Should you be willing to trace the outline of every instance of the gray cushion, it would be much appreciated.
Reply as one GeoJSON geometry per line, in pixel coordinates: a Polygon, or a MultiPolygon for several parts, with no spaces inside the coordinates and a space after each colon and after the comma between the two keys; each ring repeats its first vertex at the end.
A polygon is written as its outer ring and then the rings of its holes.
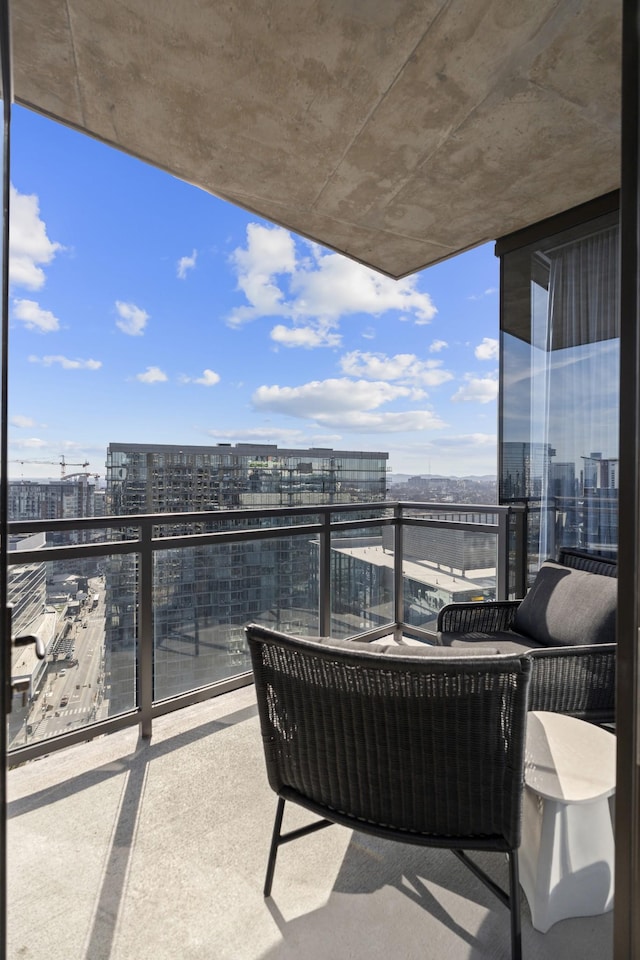
{"type": "Polygon", "coordinates": [[[518,608],[512,627],[514,631],[530,638],[545,646],[578,645],[615,642],[615,626],[617,599],[617,580],[606,576],[569,568],[548,560],[542,565],[530,590],[518,608]]]}
{"type": "Polygon", "coordinates": [[[471,655],[476,651],[482,654],[492,647],[494,652],[502,654],[516,654],[520,655],[532,649],[536,649],[542,645],[530,637],[526,637],[511,631],[506,630],[487,633],[478,631],[472,632],[456,632],[452,631],[444,632],[439,635],[441,643],[447,644],[439,649],[467,650],[471,655]]]}
{"type": "Polygon", "coordinates": [[[433,657],[439,658],[469,656],[494,655],[499,652],[498,648],[493,644],[485,646],[472,645],[468,646],[445,647],[423,643],[419,645],[403,645],[384,643],[378,643],[323,637],[315,640],[319,645],[355,652],[366,652],[373,655],[380,656],[433,657]]]}

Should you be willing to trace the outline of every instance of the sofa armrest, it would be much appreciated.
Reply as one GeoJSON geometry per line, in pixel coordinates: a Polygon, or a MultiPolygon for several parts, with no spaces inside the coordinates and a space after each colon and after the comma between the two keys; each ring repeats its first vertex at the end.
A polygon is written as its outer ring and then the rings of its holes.
{"type": "Polygon", "coordinates": [[[512,623],[521,600],[495,601],[460,603],[448,604],[441,609],[438,616],[437,627],[437,632],[495,632],[509,629],[512,623]]]}
{"type": "Polygon", "coordinates": [[[541,647],[528,651],[532,661],[532,674],[529,692],[529,710],[558,712],[574,716],[597,723],[607,723],[615,720],[615,687],[616,643],[608,643],[581,646],[541,647]]]}

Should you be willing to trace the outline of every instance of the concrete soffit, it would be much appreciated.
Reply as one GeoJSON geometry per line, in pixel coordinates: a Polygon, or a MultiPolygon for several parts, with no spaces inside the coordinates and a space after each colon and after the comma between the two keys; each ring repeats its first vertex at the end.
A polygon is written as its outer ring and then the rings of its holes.
{"type": "Polygon", "coordinates": [[[621,0],[541,0],[530,4],[491,0],[252,0],[222,5],[192,0],[13,0],[11,10],[16,101],[163,169],[184,180],[396,278],[406,275],[482,242],[500,237],[619,187],[621,0]]]}

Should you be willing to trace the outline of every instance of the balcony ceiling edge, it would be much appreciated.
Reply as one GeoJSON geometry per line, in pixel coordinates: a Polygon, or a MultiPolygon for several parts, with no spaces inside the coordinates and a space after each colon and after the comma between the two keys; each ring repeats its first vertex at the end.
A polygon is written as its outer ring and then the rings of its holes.
{"type": "Polygon", "coordinates": [[[584,0],[577,11],[573,0],[551,0],[524,6],[505,0],[434,0],[332,4],[324,0],[284,0],[270,6],[259,0],[223,5],[187,0],[149,4],[144,0],[23,0],[12,5],[15,100],[158,167],[202,189],[396,278],[403,276],[488,240],[508,234],[619,187],[621,1],[584,0]]]}

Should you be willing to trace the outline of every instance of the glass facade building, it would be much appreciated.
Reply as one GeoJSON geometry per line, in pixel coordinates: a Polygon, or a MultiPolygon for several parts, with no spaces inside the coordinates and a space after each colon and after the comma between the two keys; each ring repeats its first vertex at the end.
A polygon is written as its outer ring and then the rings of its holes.
{"type": "MultiPolygon", "coordinates": [[[[251,619],[297,633],[318,634],[318,543],[306,534],[247,541],[163,551],[154,557],[153,629],[155,662],[154,695],[158,700],[250,668],[242,628],[251,619]]],[[[281,449],[274,445],[224,444],[211,447],[111,443],[107,453],[107,508],[110,515],[233,510],[244,508],[287,507],[384,501],[388,454],[322,449],[281,449]]],[[[130,709],[135,702],[135,647],[138,636],[136,597],[138,588],[138,557],[134,555],[113,557],[106,569],[105,655],[111,676],[110,713],[130,709]]],[[[235,523],[197,525],[201,532],[269,524],[268,519],[239,520],[235,523]]],[[[192,523],[170,527],[171,535],[195,531],[192,523]]]]}
{"type": "Polygon", "coordinates": [[[219,444],[213,447],[110,443],[107,453],[107,501],[110,515],[119,514],[227,509],[258,506],[296,506],[320,503],[370,502],[385,499],[387,453],[373,452],[335,451],[329,448],[287,449],[265,444],[219,444]]]}

